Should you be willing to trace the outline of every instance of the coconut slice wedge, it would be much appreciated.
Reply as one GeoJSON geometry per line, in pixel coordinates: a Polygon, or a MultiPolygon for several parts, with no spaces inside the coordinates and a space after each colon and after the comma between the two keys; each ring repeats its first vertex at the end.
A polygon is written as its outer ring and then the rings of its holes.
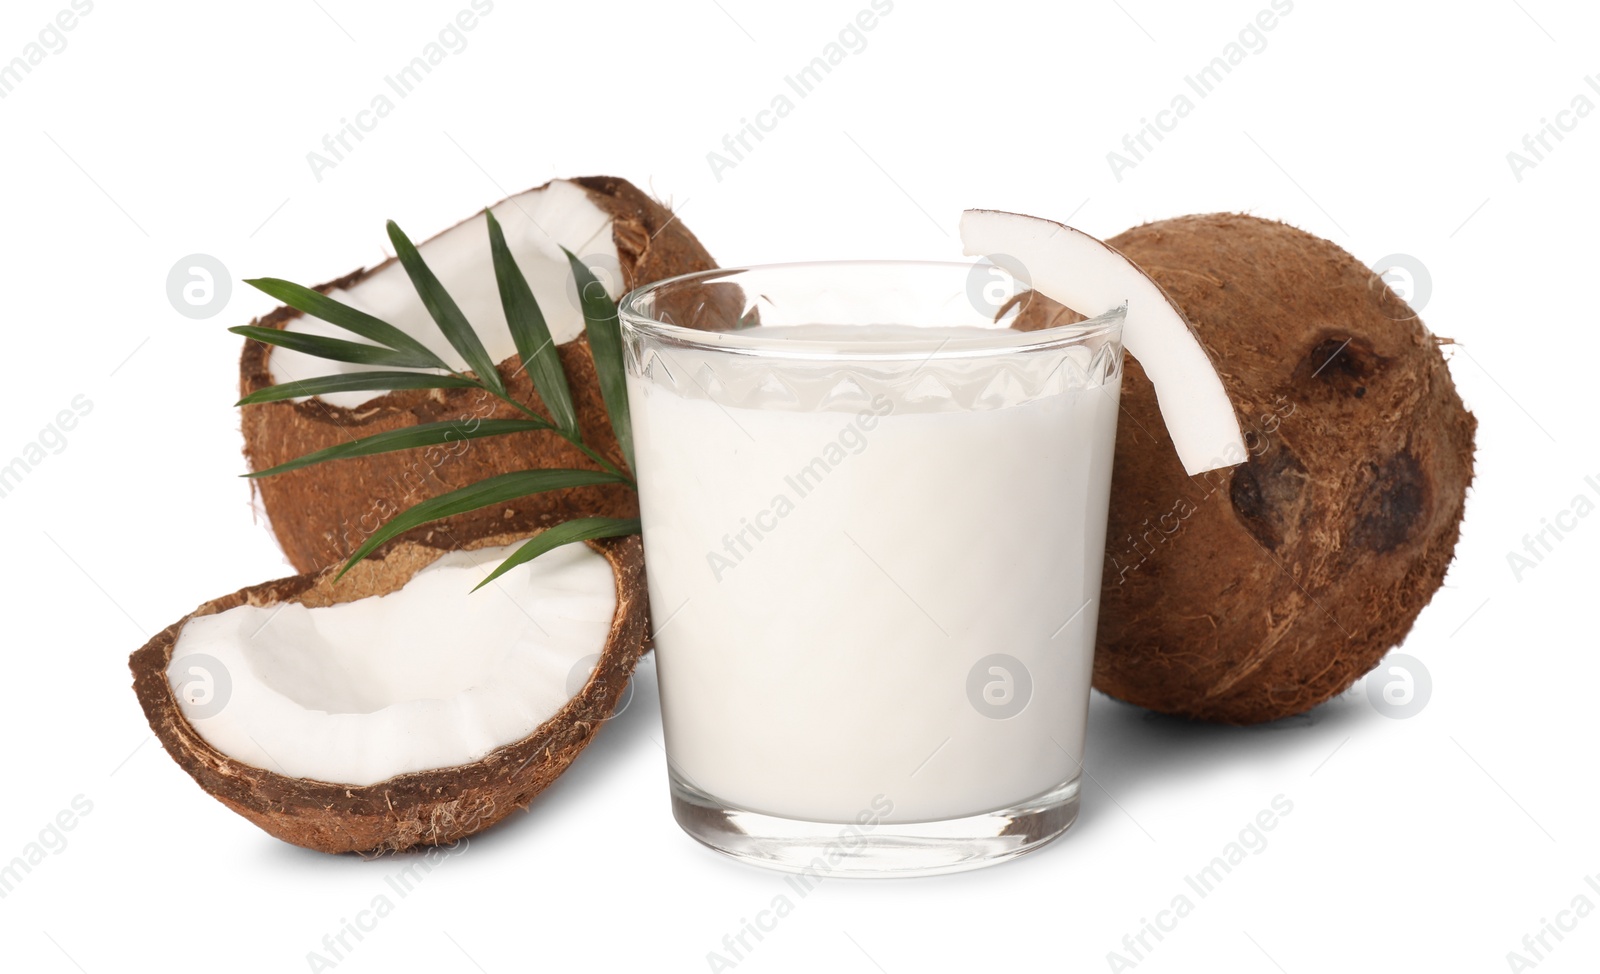
{"type": "Polygon", "coordinates": [[[613,710],[646,643],[646,604],[641,543],[637,537],[561,547],[511,571],[475,595],[470,590],[527,535],[497,535],[451,552],[405,541],[356,566],[338,583],[331,571],[267,582],[206,603],[153,638],[130,658],[136,693],[156,735],[171,756],[212,797],[280,839],[318,851],[371,853],[450,843],[492,825],[528,802],[567,768],[613,710]]]}
{"type": "MultiPolygon", "coordinates": [[[[716,267],[707,251],[674,214],[624,179],[596,176],[556,180],[498,202],[491,207],[546,319],[568,382],[583,440],[613,463],[623,463],[600,394],[565,247],[589,265],[614,299],[634,287],[670,276],[716,267]]],[[[253,482],[274,533],[295,570],[309,573],[343,561],[395,512],[428,498],[509,471],[533,468],[595,468],[591,461],[555,433],[540,431],[459,442],[443,446],[312,466],[253,482]]],[[[352,439],[432,422],[525,418],[511,406],[475,388],[339,393],[312,399],[251,403],[242,407],[241,425],[250,469],[259,471],[352,439]]],[[[420,252],[478,333],[514,399],[544,407],[518,359],[499,296],[482,212],[418,244],[420,252]]],[[[605,485],[542,494],[497,508],[458,515],[406,537],[453,546],[461,540],[497,532],[525,532],[581,516],[636,517],[636,495],[623,485],[605,485]]],[[[467,365],[441,334],[398,261],[392,259],[319,286],[318,290],[407,332],[459,370],[467,365]]],[[[241,396],[248,396],[272,385],[363,369],[247,339],[241,358],[241,396]]],[[[350,333],[282,306],[251,324],[350,340],[350,333]]]]}
{"type": "Polygon", "coordinates": [[[1046,297],[1089,318],[1127,303],[1122,342],[1151,379],[1163,419],[1183,467],[1189,476],[1243,462],[1248,458],[1235,411],[1210,358],[1180,311],[1148,275],[1111,246],[1083,232],[1054,221],[1004,211],[969,209],[961,215],[960,234],[966,256],[1006,255],[1022,265],[1032,287],[1046,297]]]}

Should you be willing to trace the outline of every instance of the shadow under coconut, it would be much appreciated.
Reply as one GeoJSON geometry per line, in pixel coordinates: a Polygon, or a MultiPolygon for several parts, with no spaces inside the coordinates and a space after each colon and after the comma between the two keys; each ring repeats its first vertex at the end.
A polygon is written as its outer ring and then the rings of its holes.
{"type": "Polygon", "coordinates": [[[539,819],[560,817],[568,804],[592,810],[605,781],[625,771],[617,765],[627,765],[639,752],[646,754],[646,764],[661,765],[659,776],[649,783],[658,790],[663,812],[666,807],[667,784],[660,747],[652,741],[661,737],[660,708],[653,651],[645,655],[635,669],[616,710],[565,772],[534,798],[526,810],[516,812],[492,828],[472,837],[473,842],[517,841],[517,833],[524,828],[542,828],[539,819]]]}
{"type": "Polygon", "coordinates": [[[1173,794],[1173,788],[1227,771],[1300,754],[1308,775],[1361,723],[1376,716],[1360,693],[1341,694],[1306,713],[1266,723],[1247,726],[1223,725],[1158,714],[1094,691],[1091,701],[1085,765],[1093,779],[1087,781],[1079,829],[1104,817],[1124,817],[1114,802],[1128,802],[1155,788],[1173,794]]]}
{"type": "MultiPolygon", "coordinates": [[[[473,846],[487,849],[503,843],[511,846],[526,838],[526,829],[546,829],[549,822],[563,817],[567,806],[592,809],[606,779],[619,773],[639,751],[661,755],[651,738],[660,736],[660,711],[653,652],[642,657],[612,716],[599,728],[591,742],[554,781],[533,798],[526,809],[515,811],[497,824],[468,838],[473,846]]],[[[663,809],[666,804],[666,781],[663,773],[659,780],[663,809]]]]}
{"type": "MultiPolygon", "coordinates": [[[[1342,694],[1304,714],[1254,726],[1220,725],[1164,715],[1093,692],[1091,699],[1079,814],[1073,825],[1059,838],[1040,849],[994,868],[923,878],[917,882],[953,882],[1003,895],[1003,885],[1022,873],[1073,868],[1088,848],[1128,829],[1130,821],[1141,831],[1135,804],[1154,791],[1170,799],[1201,780],[1216,777],[1236,767],[1246,767],[1292,755],[1302,755],[1308,775],[1365,719],[1378,719],[1359,693],[1342,694]]],[[[1070,909],[1093,896],[1092,890],[1063,893],[1070,909]]],[[[1144,842],[1138,835],[1127,841],[1144,842]]]]}
{"type": "MultiPolygon", "coordinates": [[[[1302,755],[1308,775],[1364,720],[1377,719],[1360,693],[1344,693],[1304,714],[1254,726],[1219,725],[1163,715],[1096,693],[1091,698],[1082,803],[1077,821],[1059,840],[998,870],[958,873],[950,878],[969,881],[995,871],[1014,877],[1020,871],[1056,867],[1100,831],[1124,828],[1129,814],[1123,810],[1156,789],[1170,796],[1194,782],[1289,755],[1302,755]]],[[[538,819],[560,816],[563,805],[592,801],[599,783],[642,750],[660,753],[651,737],[660,733],[660,710],[653,654],[646,656],[637,668],[619,708],[569,768],[530,803],[530,807],[469,838],[474,847],[516,842],[523,828],[539,828],[538,819]]],[[[270,839],[258,847],[261,857],[296,868],[335,868],[363,861],[356,855],[331,856],[270,839]]],[[[726,867],[729,877],[762,873],[709,852],[704,858],[708,867],[726,867]]],[[[380,856],[377,862],[405,858],[427,850],[425,846],[411,852],[380,856]]]]}

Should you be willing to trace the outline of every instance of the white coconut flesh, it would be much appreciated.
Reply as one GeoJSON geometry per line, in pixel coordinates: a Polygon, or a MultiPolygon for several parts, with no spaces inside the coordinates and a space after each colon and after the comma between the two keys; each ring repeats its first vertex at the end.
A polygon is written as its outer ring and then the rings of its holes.
{"type": "Polygon", "coordinates": [[[1187,474],[1192,475],[1241,463],[1247,456],[1236,414],[1212,363],[1179,310],[1144,272],[1108,244],[1069,226],[1044,219],[1001,211],[971,209],[964,212],[959,227],[965,255],[974,256],[1006,255],[1021,263],[1031,286],[1045,296],[1084,316],[1093,317],[1127,303],[1122,343],[1151,379],[1164,422],[1187,474]]]}
{"type": "MultiPolygon", "coordinates": [[[[584,325],[564,247],[585,260],[615,300],[622,292],[611,216],[594,203],[583,186],[559,179],[544,187],[511,197],[491,207],[545,317],[554,342],[560,345],[581,335],[584,325]]],[[[492,263],[485,218],[481,213],[418,245],[419,253],[444,285],[484,343],[491,359],[498,363],[517,353],[501,305],[492,263]]],[[[329,292],[333,298],[385,321],[418,339],[458,371],[467,369],[465,361],[448,343],[422,303],[403,267],[394,261],[347,288],[329,292]]],[[[268,358],[274,384],[328,375],[389,368],[331,361],[277,347],[268,358]]],[[[365,342],[340,328],[306,315],[292,320],[286,330],[365,342]]],[[[375,391],[333,393],[321,398],[332,405],[353,409],[385,393],[375,391]]]]}
{"type": "Polygon", "coordinates": [[[474,763],[495,749],[524,739],[557,712],[587,681],[607,640],[616,608],[615,580],[609,561],[584,545],[572,544],[554,550],[510,571],[474,595],[471,588],[515,549],[509,547],[450,553],[417,573],[403,588],[389,594],[313,609],[294,603],[238,607],[188,621],[176,639],[167,675],[185,717],[212,747],[241,762],[291,777],[363,787],[402,774],[474,763]]]}

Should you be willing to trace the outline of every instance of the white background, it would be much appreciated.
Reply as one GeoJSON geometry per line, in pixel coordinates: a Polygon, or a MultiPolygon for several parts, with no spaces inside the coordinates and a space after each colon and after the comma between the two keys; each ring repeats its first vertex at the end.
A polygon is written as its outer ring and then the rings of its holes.
{"type": "MultiPolygon", "coordinates": [[[[1600,867],[1593,812],[1594,688],[1600,679],[1593,610],[1600,517],[1589,517],[1519,580],[1506,557],[1597,483],[1594,221],[1600,114],[1586,116],[1518,180],[1506,155],[1581,93],[1600,106],[1597,9],[1545,0],[1441,4],[1305,0],[1139,164],[1115,178],[1106,154],[1163,107],[1267,2],[896,3],[845,62],[719,181],[706,159],[851,21],[867,0],[775,5],[749,0],[563,4],[498,2],[453,54],[319,182],[305,158],[468,2],[99,3],[0,103],[1,342],[0,462],[20,453],[80,393],[94,410],[0,505],[6,586],[0,861],[17,854],[77,796],[92,804],[68,840],[0,901],[0,969],[20,971],[291,971],[379,893],[401,862],[318,855],[273,840],[202,793],[153,741],[129,685],[127,653],[203,600],[288,572],[270,536],[252,518],[234,409],[238,340],[224,332],[270,306],[242,285],[217,317],[192,321],[168,304],[166,274],[185,254],[213,254],[233,275],[320,281],[381,258],[385,217],[424,237],[503,195],[563,174],[616,173],[670,200],[723,264],[849,257],[956,258],[955,219],[967,205],[1026,210],[1108,236],[1142,220],[1224,208],[1284,219],[1334,240],[1366,262],[1406,253],[1427,269],[1430,288],[1407,284],[1434,331],[1458,339],[1451,371],[1479,421],[1478,466],[1455,568],[1403,647],[1432,673],[1432,699],[1415,718],[1388,720],[1357,689],[1302,718],[1252,730],[1192,726],[1095,699],[1083,817],[1060,843],[1015,863],[961,876],[883,883],[824,882],[737,966],[742,971],[1108,970],[1111,952],[1279,794],[1294,807],[1253,855],[1137,965],[1142,971],[1506,970],[1523,937],[1568,907],[1600,867]]],[[[436,870],[336,968],[341,971],[708,970],[707,954],[786,889],[780,876],[720,859],[682,835],[670,817],[652,664],[645,662],[632,704],[546,795],[436,870]]],[[[0,14],[0,63],[20,54],[67,0],[8,0],[0,14]]],[[[1538,971],[1593,971],[1600,954],[1600,912],[1554,942],[1538,971]]]]}

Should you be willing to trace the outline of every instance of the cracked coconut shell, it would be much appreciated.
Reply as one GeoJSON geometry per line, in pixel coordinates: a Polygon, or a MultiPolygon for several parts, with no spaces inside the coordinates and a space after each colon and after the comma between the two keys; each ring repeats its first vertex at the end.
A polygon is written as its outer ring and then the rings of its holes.
{"type": "Polygon", "coordinates": [[[1251,724],[1299,714],[1347,689],[1401,641],[1443,580],[1452,558],[1472,473],[1475,420],[1458,397],[1437,339],[1389,287],[1341,247],[1285,224],[1238,214],[1206,214],[1164,220],[1130,229],[1109,242],[1156,280],[1181,309],[1215,365],[1240,419],[1250,457],[1243,465],[1186,477],[1158,413],[1153,388],[1135,360],[1125,362],[1093,685],[1111,696],[1163,713],[1234,724],[1251,724]]]}
{"type": "MultiPolygon", "coordinates": [[[[447,447],[412,450],[320,464],[253,481],[277,540],[297,572],[312,572],[342,562],[384,522],[413,504],[503,473],[532,468],[597,469],[593,463],[556,433],[542,430],[466,441],[447,447]]],[[[244,451],[252,471],[264,470],[316,450],[363,437],[430,422],[526,418],[509,405],[475,388],[394,391],[348,409],[316,399],[252,404],[241,407],[244,451]]],[[[625,290],[678,274],[715,268],[714,261],[680,219],[624,179],[600,176],[571,178],[610,217],[625,290]]],[[[452,546],[488,533],[523,533],[582,516],[637,517],[637,496],[625,485],[602,485],[542,493],[490,509],[461,514],[411,531],[401,537],[452,546]]],[[[583,335],[557,346],[584,441],[617,466],[625,465],[605,412],[587,339],[583,335]]],[[[247,339],[241,358],[241,396],[246,396],[275,384],[269,364],[274,347],[247,339]]],[[[514,355],[497,367],[513,399],[544,408],[528,376],[514,355]]],[[[393,258],[318,287],[323,293],[351,286],[393,262],[393,258]]],[[[251,324],[280,329],[301,315],[296,309],[282,306],[251,324]]]]}
{"type": "MultiPolygon", "coordinates": [[[[288,601],[315,608],[395,592],[446,550],[403,541],[353,567],[342,581],[334,582],[335,569],[266,582],[208,602],[155,636],[129,658],[136,693],[150,725],[168,754],[208,793],[273,836],[316,851],[372,854],[451,843],[489,827],[528,803],[567,768],[614,709],[644,648],[647,631],[642,543],[635,537],[588,543],[609,562],[616,584],[616,610],[599,660],[586,685],[529,736],[465,765],[398,775],[370,786],[354,786],[290,777],[236,760],[209,744],[183,714],[167,674],[177,636],[191,618],[220,612],[245,604],[268,606],[288,601]]],[[[468,549],[513,544],[526,534],[488,536],[463,547],[468,549]]]]}

